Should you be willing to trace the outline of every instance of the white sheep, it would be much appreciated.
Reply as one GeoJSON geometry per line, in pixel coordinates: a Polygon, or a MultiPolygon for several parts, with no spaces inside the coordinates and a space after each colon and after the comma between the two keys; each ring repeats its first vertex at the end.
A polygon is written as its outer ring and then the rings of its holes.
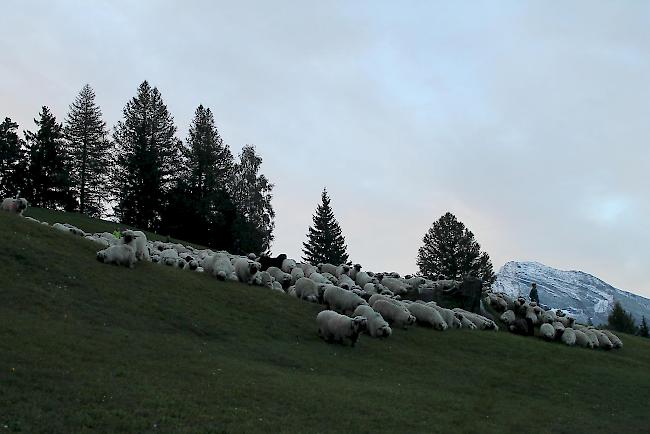
{"type": "Polygon", "coordinates": [[[420,324],[426,324],[434,328],[434,329],[442,331],[447,330],[448,326],[440,314],[437,310],[424,304],[416,303],[409,303],[407,308],[420,324]]]}
{"type": "Polygon", "coordinates": [[[127,230],[122,233],[123,243],[130,245],[134,248],[137,260],[142,261],[146,260],[147,261],[151,261],[148,245],[147,238],[143,231],[139,231],[127,230]]]}
{"type": "Polygon", "coordinates": [[[297,266],[296,261],[291,259],[284,259],[282,262],[281,267],[280,267],[282,271],[288,274],[290,274],[293,269],[297,266]]]}
{"type": "Polygon", "coordinates": [[[23,198],[5,198],[0,206],[0,210],[11,212],[15,213],[22,216],[25,209],[27,208],[28,204],[27,200],[23,198]]]}
{"type": "Polygon", "coordinates": [[[614,348],[622,348],[623,344],[619,337],[615,335],[615,334],[608,330],[602,330],[603,333],[608,337],[614,348]]]}
{"type": "Polygon", "coordinates": [[[575,338],[575,343],[580,346],[583,347],[588,348],[592,348],[594,347],[592,342],[587,334],[581,330],[577,329],[572,329],[574,330],[575,338]]]}
{"type": "Polygon", "coordinates": [[[329,281],[329,283],[333,284],[338,286],[338,278],[334,275],[327,272],[321,272],[322,276],[329,281]]]}
{"type": "Polygon", "coordinates": [[[317,272],[313,272],[308,275],[306,273],[305,276],[313,280],[318,283],[325,284],[331,284],[332,282],[326,278],[321,274],[317,272]]]}
{"type": "Polygon", "coordinates": [[[329,342],[334,341],[343,343],[345,339],[349,339],[353,347],[356,343],[360,333],[364,331],[367,325],[367,318],[360,316],[350,318],[346,316],[330,310],[324,310],[317,315],[318,333],[320,337],[329,342]]]}
{"type": "Polygon", "coordinates": [[[397,295],[403,295],[407,294],[408,290],[408,285],[405,279],[401,278],[389,277],[385,277],[381,280],[381,284],[386,287],[392,292],[397,295]]]}
{"type": "Polygon", "coordinates": [[[516,317],[515,312],[511,310],[507,310],[501,315],[500,320],[503,322],[507,325],[511,324],[515,321],[516,317]]]}
{"type": "Polygon", "coordinates": [[[161,252],[160,255],[160,263],[165,265],[172,266],[176,265],[177,261],[179,260],[179,256],[177,251],[175,249],[171,248],[170,249],[166,249],[161,252]]]}
{"type": "Polygon", "coordinates": [[[553,340],[555,337],[555,333],[556,333],[555,329],[552,324],[547,323],[543,323],[540,327],[540,336],[546,340],[553,340]]]}
{"type": "Polygon", "coordinates": [[[365,288],[366,285],[370,283],[374,283],[372,278],[367,272],[359,271],[354,278],[355,283],[360,286],[360,287],[365,288]]]}
{"type": "Polygon", "coordinates": [[[297,266],[298,267],[303,270],[304,276],[305,277],[310,277],[311,274],[318,271],[316,267],[308,263],[298,263],[297,266]]]}
{"type": "Polygon", "coordinates": [[[415,324],[416,318],[405,308],[396,305],[387,300],[377,300],[372,308],[379,313],[387,321],[399,327],[403,327],[405,329],[410,325],[415,324]]]}
{"type": "Polygon", "coordinates": [[[235,269],[235,272],[240,282],[248,284],[252,284],[254,275],[257,273],[259,267],[257,263],[246,258],[240,258],[236,258],[233,262],[233,265],[235,269]]]}
{"type": "Polygon", "coordinates": [[[355,310],[353,316],[364,316],[367,320],[367,331],[370,336],[375,337],[388,337],[392,335],[392,330],[389,325],[378,312],[374,311],[369,305],[360,305],[355,310]]]}
{"type": "MultiPolygon", "coordinates": [[[[275,279],[266,271],[261,271],[256,273],[254,279],[254,284],[259,286],[268,288],[272,290],[274,285],[275,279]]],[[[277,283],[280,287],[281,289],[281,284],[277,283]]]]}
{"type": "Polygon", "coordinates": [[[337,285],[338,286],[339,286],[346,289],[351,289],[356,286],[355,282],[349,276],[345,274],[340,274],[342,275],[338,278],[337,285]]]}
{"type": "Polygon", "coordinates": [[[283,271],[277,267],[271,266],[267,270],[276,281],[280,282],[283,288],[288,288],[291,284],[292,279],[291,275],[283,271]]]}
{"type": "Polygon", "coordinates": [[[216,253],[211,256],[206,257],[201,264],[205,272],[218,279],[223,281],[228,280],[237,281],[238,279],[235,269],[229,257],[223,253],[216,253]]]}
{"type": "Polygon", "coordinates": [[[317,268],[320,273],[326,272],[332,274],[332,275],[336,275],[337,271],[337,266],[327,263],[320,263],[317,268]]]}
{"type": "Polygon", "coordinates": [[[565,329],[561,336],[561,341],[568,346],[574,346],[576,343],[576,335],[575,331],[571,328],[565,328],[565,329]]]}
{"type": "Polygon", "coordinates": [[[455,314],[452,310],[444,308],[438,305],[434,302],[429,302],[425,305],[432,307],[438,311],[450,328],[455,328],[460,329],[462,326],[461,320],[455,314]]]}
{"type": "MultiPolygon", "coordinates": [[[[346,273],[351,277],[352,280],[356,282],[356,277],[360,271],[362,267],[360,264],[356,264],[352,267],[348,269],[350,270],[346,273]]],[[[362,286],[364,285],[360,285],[358,286],[362,286]]]]}
{"type": "Polygon", "coordinates": [[[454,308],[453,311],[457,313],[460,313],[473,323],[478,329],[483,330],[491,330],[498,331],[498,327],[495,322],[481,315],[458,308],[454,308]]]}
{"type": "Polygon", "coordinates": [[[613,344],[612,343],[606,335],[601,331],[597,329],[593,329],[593,331],[597,337],[598,341],[599,347],[604,349],[606,350],[610,350],[614,348],[613,344]]]}
{"type": "Polygon", "coordinates": [[[353,312],[357,306],[368,304],[365,300],[352,292],[333,285],[324,285],[325,289],[323,295],[323,300],[326,306],[338,312],[344,313],[353,312]]]}
{"type": "Polygon", "coordinates": [[[128,267],[133,268],[136,261],[134,249],[128,245],[115,245],[99,251],[97,252],[96,257],[98,261],[107,264],[123,265],[128,267]]]}
{"type": "Polygon", "coordinates": [[[318,302],[319,295],[318,290],[318,284],[312,280],[308,278],[303,277],[298,279],[295,285],[295,289],[296,297],[300,299],[309,301],[314,302],[318,302]]]}
{"type": "Polygon", "coordinates": [[[294,286],[298,279],[305,277],[304,272],[301,268],[296,266],[292,269],[290,273],[291,277],[291,284],[294,286]]]}

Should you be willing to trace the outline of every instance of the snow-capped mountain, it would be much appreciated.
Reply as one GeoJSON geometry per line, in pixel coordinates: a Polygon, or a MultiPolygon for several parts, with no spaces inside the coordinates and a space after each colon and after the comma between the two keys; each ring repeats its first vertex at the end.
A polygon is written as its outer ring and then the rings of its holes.
{"type": "Polygon", "coordinates": [[[578,321],[586,323],[590,318],[594,324],[607,323],[607,317],[616,299],[620,301],[624,309],[633,315],[638,324],[643,316],[650,320],[650,300],[641,296],[620,290],[589,274],[579,271],[565,271],[552,268],[536,262],[518,262],[512,261],[505,264],[497,274],[497,279],[493,286],[493,291],[506,293],[513,296],[521,295],[528,298],[532,282],[537,282],[540,303],[552,308],[557,308],[568,311],[575,316],[578,321]]]}

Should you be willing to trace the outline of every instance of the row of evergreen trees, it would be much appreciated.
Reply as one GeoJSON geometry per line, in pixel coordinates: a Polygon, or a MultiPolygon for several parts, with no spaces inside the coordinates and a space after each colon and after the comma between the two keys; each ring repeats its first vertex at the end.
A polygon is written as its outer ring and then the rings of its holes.
{"type": "MultiPolygon", "coordinates": [[[[473,274],[482,279],[486,286],[491,285],[496,279],[488,253],[482,251],[472,232],[451,213],[447,212],[435,222],[423,238],[423,246],[418,250],[417,264],[419,268],[419,274],[434,279],[459,279],[468,274],[473,274]]],[[[347,247],[339,224],[335,218],[327,191],[323,190],[320,203],[313,217],[313,225],[308,229],[307,242],[303,243],[303,259],[313,264],[324,263],[339,264],[348,263],[347,247]]]]}
{"type": "Polygon", "coordinates": [[[640,325],[637,327],[636,323],[631,313],[626,311],[618,300],[614,304],[612,310],[608,316],[608,321],[606,327],[611,330],[630,334],[634,334],[648,338],[650,337],[650,331],[645,316],[643,316],[640,325]]]}
{"type": "Polygon", "coordinates": [[[109,205],[113,204],[112,215],[125,224],[236,252],[266,252],[273,238],[274,212],[271,203],[273,185],[260,171],[262,160],[252,145],[244,146],[237,161],[217,130],[212,112],[201,105],[197,108],[185,143],[178,139],[173,117],[168,110],[158,89],[143,81],[136,94],[125,106],[122,118],[109,134],[91,86],[85,85],[70,107],[64,123],[59,123],[47,107],[43,107],[36,122],[36,132],[25,132],[23,141],[17,133],[18,125],[7,118],[0,126],[0,193],[2,197],[15,196],[18,192],[34,206],[80,212],[96,218],[106,215],[109,205]]]}

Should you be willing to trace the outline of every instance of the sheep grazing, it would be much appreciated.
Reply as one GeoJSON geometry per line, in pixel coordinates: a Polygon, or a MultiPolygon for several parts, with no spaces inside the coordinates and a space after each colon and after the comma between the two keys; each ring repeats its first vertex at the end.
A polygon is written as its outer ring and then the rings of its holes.
{"type": "Polygon", "coordinates": [[[394,304],[387,300],[383,299],[384,300],[377,300],[372,308],[379,313],[387,321],[392,324],[405,329],[410,325],[415,324],[416,318],[405,307],[394,304]]]}
{"type": "Polygon", "coordinates": [[[382,338],[391,336],[392,330],[389,325],[378,312],[374,311],[370,306],[364,305],[360,305],[355,310],[353,316],[364,316],[367,320],[367,332],[370,336],[382,338]]]}
{"type": "Polygon", "coordinates": [[[295,285],[298,279],[305,277],[303,269],[296,266],[292,269],[290,273],[291,277],[291,285],[295,285]]]}
{"type": "Polygon", "coordinates": [[[424,304],[416,303],[411,303],[406,306],[409,311],[416,319],[418,323],[427,325],[437,330],[444,331],[448,329],[448,325],[437,310],[424,304]]]}
{"type": "Polygon", "coordinates": [[[201,265],[205,272],[220,280],[225,281],[226,279],[230,280],[237,281],[238,279],[235,269],[227,255],[223,253],[217,253],[204,259],[201,265]]]}
{"type": "Polygon", "coordinates": [[[330,310],[324,310],[319,313],[316,318],[318,326],[318,333],[321,338],[329,342],[333,341],[343,343],[347,339],[351,341],[351,346],[355,345],[361,332],[365,331],[367,324],[367,319],[362,316],[358,316],[353,319],[330,310]]]}
{"type": "Polygon", "coordinates": [[[491,330],[498,331],[498,327],[495,322],[481,315],[458,308],[454,308],[453,311],[456,313],[460,313],[475,325],[477,329],[484,330],[491,330]]]}
{"type": "Polygon", "coordinates": [[[450,328],[460,329],[462,326],[461,320],[457,317],[453,311],[439,306],[434,302],[430,302],[425,304],[437,310],[442,317],[450,328]]]}
{"type": "Polygon", "coordinates": [[[619,337],[612,333],[611,331],[607,330],[602,330],[602,334],[603,333],[608,337],[614,348],[622,348],[623,344],[619,337]]]}
{"type": "Polygon", "coordinates": [[[15,213],[22,216],[25,209],[27,208],[28,204],[27,200],[23,198],[5,198],[0,206],[0,210],[11,212],[15,213]]]}
{"type": "Polygon", "coordinates": [[[131,245],[135,251],[137,261],[151,261],[146,235],[141,231],[126,230],[121,234],[123,235],[122,239],[124,244],[131,245]]]}
{"type": "Polygon", "coordinates": [[[282,268],[283,261],[287,259],[287,254],[281,254],[274,258],[266,255],[261,255],[259,259],[260,271],[266,271],[269,267],[273,267],[282,268]]]}
{"type": "Polygon", "coordinates": [[[292,282],[292,278],[290,274],[283,272],[280,268],[273,266],[266,269],[276,281],[280,282],[283,288],[286,289],[290,286],[292,282]]]}
{"type": "Polygon", "coordinates": [[[576,335],[575,331],[571,328],[566,328],[562,334],[561,336],[561,340],[565,345],[570,346],[574,346],[576,343],[576,335]]]}
{"type": "Polygon", "coordinates": [[[500,320],[507,325],[511,324],[515,321],[516,317],[514,311],[510,310],[507,310],[501,315],[500,320]]]}
{"type": "Polygon", "coordinates": [[[166,265],[171,266],[175,266],[179,258],[178,251],[172,248],[171,248],[163,250],[160,254],[160,263],[166,265]]]}
{"type": "Polygon", "coordinates": [[[607,336],[602,331],[595,329],[594,328],[593,332],[596,336],[598,340],[598,344],[600,348],[607,350],[610,350],[614,348],[613,344],[612,343],[607,336]]]}
{"type": "Polygon", "coordinates": [[[319,298],[318,287],[317,283],[308,278],[303,277],[297,280],[295,285],[295,289],[296,297],[300,299],[309,301],[314,302],[318,302],[319,298]]]}
{"type": "Polygon", "coordinates": [[[356,286],[355,282],[347,275],[345,274],[341,274],[337,282],[337,286],[339,286],[346,289],[351,289],[356,286]]]}
{"type": "Polygon", "coordinates": [[[582,347],[587,348],[594,348],[592,341],[590,339],[587,335],[587,334],[580,330],[576,329],[574,329],[575,339],[575,344],[582,347]]]}
{"type": "Polygon", "coordinates": [[[235,272],[240,282],[245,283],[251,285],[253,282],[253,276],[257,273],[259,264],[246,258],[238,258],[234,260],[233,265],[235,269],[235,272]]]}
{"type": "Polygon", "coordinates": [[[554,340],[556,331],[552,324],[547,323],[543,323],[540,327],[540,336],[546,340],[554,340]]]}
{"type": "Polygon", "coordinates": [[[323,300],[327,307],[341,313],[352,313],[358,306],[368,304],[365,300],[352,292],[333,285],[324,285],[323,300]]]}
{"type": "Polygon", "coordinates": [[[318,264],[317,269],[318,267],[318,272],[322,273],[325,272],[329,273],[335,276],[337,275],[337,266],[327,263],[326,264],[320,263],[322,264],[318,264]]]}
{"type": "Polygon", "coordinates": [[[136,261],[134,249],[128,245],[115,245],[99,251],[97,252],[96,257],[98,261],[107,264],[122,265],[133,268],[136,261]]]}

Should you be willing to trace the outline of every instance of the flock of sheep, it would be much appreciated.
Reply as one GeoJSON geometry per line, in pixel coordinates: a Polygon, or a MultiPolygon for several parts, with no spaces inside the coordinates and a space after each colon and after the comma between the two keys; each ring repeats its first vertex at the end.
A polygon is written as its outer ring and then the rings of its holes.
{"type": "MultiPolygon", "coordinates": [[[[97,261],[133,268],[138,261],[147,261],[181,269],[207,273],[220,280],[229,280],[262,287],[306,301],[323,304],[327,308],[317,315],[318,334],[326,341],[344,342],[349,340],[353,347],[361,333],[378,338],[386,338],[392,335],[392,327],[408,328],[416,323],[440,331],[455,328],[490,330],[498,331],[497,323],[487,317],[458,308],[448,309],[431,302],[404,300],[401,296],[421,294],[425,289],[448,286],[451,281],[435,281],[415,276],[402,277],[395,273],[375,273],[361,271],[362,266],[298,263],[283,254],[275,258],[255,255],[239,256],[223,251],[214,252],[209,249],[198,249],[180,244],[148,240],[142,231],[125,230],[120,239],[107,232],[90,234],[70,224],[54,223],[52,228],[80,236],[99,244],[104,248],[96,253],[97,261]]],[[[514,299],[505,294],[486,291],[483,302],[501,314],[500,319],[512,333],[534,336],[537,326],[539,336],[547,340],[558,340],[569,346],[610,349],[623,347],[621,340],[611,332],[577,324],[574,319],[557,310],[545,310],[533,302],[520,298],[514,299]]],[[[22,214],[28,203],[23,199],[4,199],[1,210],[22,214]]],[[[24,217],[36,223],[49,224],[29,217],[24,217]]]]}
{"type": "Polygon", "coordinates": [[[578,346],[588,348],[601,348],[607,350],[620,348],[624,345],[617,336],[608,330],[601,330],[594,327],[577,324],[574,319],[562,311],[553,309],[545,310],[535,302],[527,302],[524,297],[514,298],[502,293],[495,293],[488,291],[485,297],[484,301],[501,314],[500,319],[508,328],[513,333],[530,336],[534,335],[535,327],[539,326],[539,337],[549,341],[557,340],[569,346],[578,346]]]}

